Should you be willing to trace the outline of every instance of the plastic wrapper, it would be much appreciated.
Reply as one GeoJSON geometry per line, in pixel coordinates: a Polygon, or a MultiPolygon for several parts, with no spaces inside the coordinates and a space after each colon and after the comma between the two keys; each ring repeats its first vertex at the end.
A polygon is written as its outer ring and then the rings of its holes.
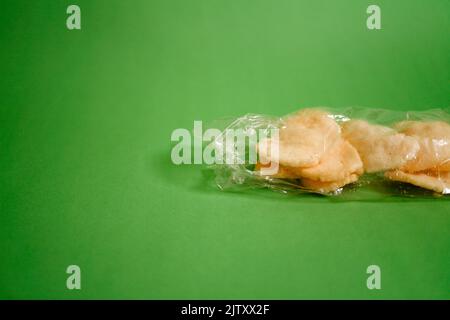
{"type": "Polygon", "coordinates": [[[253,114],[248,114],[228,122],[219,135],[215,137],[209,145],[220,151],[224,159],[209,166],[214,170],[216,184],[220,189],[267,188],[284,193],[311,193],[329,196],[350,197],[361,199],[370,198],[375,195],[424,196],[440,196],[450,194],[450,117],[448,110],[436,109],[424,111],[397,111],[358,107],[338,108],[317,107],[303,109],[281,117],[253,114]],[[227,143],[232,139],[235,143],[227,143]],[[237,138],[238,134],[244,138],[237,138]]]}

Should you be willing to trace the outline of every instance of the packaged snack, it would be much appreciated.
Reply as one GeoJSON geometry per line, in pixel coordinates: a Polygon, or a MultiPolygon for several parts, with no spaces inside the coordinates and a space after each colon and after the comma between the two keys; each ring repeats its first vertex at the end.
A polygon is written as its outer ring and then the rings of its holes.
{"type": "Polygon", "coordinates": [[[247,145],[245,149],[232,147],[227,147],[224,151],[229,159],[241,159],[241,162],[229,162],[212,165],[216,173],[216,183],[222,189],[233,187],[266,187],[288,193],[310,192],[328,195],[342,195],[348,191],[353,192],[372,186],[385,193],[405,195],[428,194],[450,194],[450,116],[448,112],[440,109],[412,112],[400,112],[381,109],[353,108],[336,109],[323,107],[303,109],[280,118],[268,116],[249,114],[233,121],[211,144],[220,147],[225,146],[224,137],[232,131],[244,133],[253,132],[263,133],[256,137],[256,143],[247,145]],[[253,164],[249,159],[258,159],[253,164]],[[249,155],[256,152],[256,157],[249,155]]]}

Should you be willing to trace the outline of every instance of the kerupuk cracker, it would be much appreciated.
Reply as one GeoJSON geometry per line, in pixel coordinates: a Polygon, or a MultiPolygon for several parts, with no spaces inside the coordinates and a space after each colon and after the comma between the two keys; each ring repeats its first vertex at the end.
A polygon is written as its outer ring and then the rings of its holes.
{"type": "Polygon", "coordinates": [[[403,182],[444,194],[450,194],[450,125],[445,121],[416,120],[399,121],[389,126],[377,124],[364,119],[350,119],[343,116],[338,117],[328,112],[318,109],[305,109],[285,117],[279,131],[279,139],[267,138],[258,142],[257,149],[260,161],[255,168],[256,173],[275,162],[278,166],[278,171],[270,175],[271,178],[295,180],[300,188],[321,193],[335,193],[347,185],[356,182],[364,172],[371,173],[382,172],[387,179],[403,182]],[[277,154],[270,150],[276,144],[277,154]]]}
{"type": "Polygon", "coordinates": [[[301,187],[322,193],[333,192],[350,183],[357,181],[359,176],[363,173],[363,164],[357,150],[347,141],[342,137],[340,125],[336,122],[331,114],[320,110],[310,109],[304,109],[284,119],[284,124],[280,129],[278,142],[268,139],[259,142],[258,149],[260,159],[268,165],[257,163],[256,171],[265,166],[270,166],[270,163],[276,161],[279,168],[278,172],[271,177],[283,179],[298,179],[301,187]],[[274,143],[278,143],[278,153],[276,159],[271,152],[270,146],[274,143]]]}

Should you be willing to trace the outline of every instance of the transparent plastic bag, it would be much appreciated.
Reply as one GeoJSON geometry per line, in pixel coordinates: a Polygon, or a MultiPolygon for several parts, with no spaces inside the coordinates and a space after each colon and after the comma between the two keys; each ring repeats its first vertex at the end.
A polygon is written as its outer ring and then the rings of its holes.
{"type": "MultiPolygon", "coordinates": [[[[339,196],[358,193],[357,198],[368,198],[374,194],[411,196],[426,195],[450,195],[450,115],[447,111],[440,109],[407,112],[358,107],[338,108],[317,107],[305,109],[280,117],[252,114],[247,114],[228,123],[218,136],[210,143],[218,150],[222,150],[225,161],[210,166],[214,171],[216,184],[222,190],[240,188],[267,188],[284,193],[311,193],[339,196]],[[278,130],[280,135],[277,140],[279,150],[278,171],[274,174],[261,174],[265,167],[260,163],[262,156],[267,157],[261,150],[262,141],[270,141],[273,129],[278,130]],[[244,147],[226,143],[229,132],[239,132],[245,135],[256,132],[256,138],[247,140],[244,147]],[[354,149],[361,160],[362,170],[356,160],[348,160],[355,157],[354,149]],[[345,176],[347,168],[358,167],[350,176],[345,176]],[[313,162],[304,163],[296,160],[314,158],[313,162]],[[256,161],[250,161],[252,152],[256,152],[256,161]],[[327,118],[320,118],[325,112],[327,118]],[[311,119],[306,119],[305,113],[311,119]]],[[[276,163],[273,159],[266,160],[269,164],[276,163]]]]}

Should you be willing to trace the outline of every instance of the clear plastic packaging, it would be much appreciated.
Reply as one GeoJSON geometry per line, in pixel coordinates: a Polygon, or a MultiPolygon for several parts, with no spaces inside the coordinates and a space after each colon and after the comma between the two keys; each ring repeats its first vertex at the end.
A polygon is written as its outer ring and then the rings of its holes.
{"type": "Polygon", "coordinates": [[[344,197],[349,196],[358,199],[370,198],[375,195],[428,196],[445,195],[450,194],[450,115],[448,110],[436,109],[424,111],[393,111],[389,110],[357,107],[340,108],[314,107],[300,110],[282,117],[252,114],[247,114],[228,123],[218,136],[213,139],[211,145],[223,153],[224,161],[210,165],[215,174],[215,182],[220,189],[267,188],[284,193],[311,193],[344,197]],[[247,139],[242,147],[227,143],[229,132],[238,132],[247,139]],[[264,173],[264,170],[276,163],[276,171],[264,173]]]}

